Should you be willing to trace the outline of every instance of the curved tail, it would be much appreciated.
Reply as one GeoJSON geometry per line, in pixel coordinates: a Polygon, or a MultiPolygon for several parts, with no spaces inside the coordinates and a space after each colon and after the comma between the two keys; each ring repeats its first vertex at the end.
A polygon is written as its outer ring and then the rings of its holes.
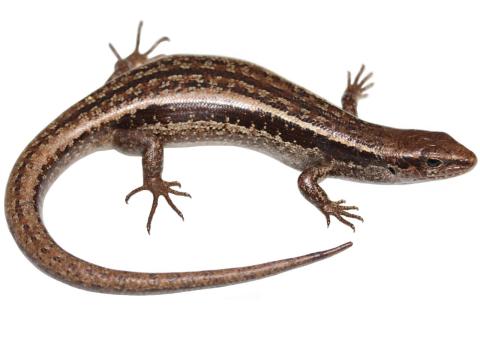
{"type": "Polygon", "coordinates": [[[52,239],[43,223],[41,210],[45,193],[50,185],[65,167],[94,149],[78,147],[75,151],[70,150],[69,155],[62,155],[63,142],[53,146],[43,146],[42,141],[48,137],[41,133],[24,151],[13,168],[7,187],[5,199],[5,211],[9,227],[13,236],[21,250],[38,268],[57,279],[74,286],[89,290],[110,293],[127,293],[131,294],[154,293],[165,293],[228,285],[258,279],[312,263],[340,252],[350,247],[353,243],[349,242],[335,248],[297,257],[244,267],[208,271],[165,273],[146,273],[122,271],[101,267],[78,258],[65,251],[52,239]]]}
{"type": "MultiPolygon", "coordinates": [[[[36,224],[18,224],[13,220],[18,220],[19,215],[8,215],[11,210],[7,209],[7,215],[12,233],[18,245],[24,253],[38,268],[57,279],[70,285],[84,289],[106,293],[123,294],[155,294],[168,293],[234,284],[262,278],[273,275],[318,261],[338,253],[350,247],[352,242],[346,243],[334,248],[297,257],[286,259],[250,266],[226,269],[189,272],[157,273],[146,273],[122,271],[101,267],[85,261],[70,254],[57,245],[51,238],[39,218],[36,224]]],[[[24,204],[22,210],[34,207],[30,204],[24,204]]]]}

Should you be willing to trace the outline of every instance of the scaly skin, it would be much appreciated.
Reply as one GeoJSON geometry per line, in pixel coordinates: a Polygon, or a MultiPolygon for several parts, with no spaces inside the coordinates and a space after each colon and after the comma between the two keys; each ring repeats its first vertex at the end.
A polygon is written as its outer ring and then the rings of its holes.
{"type": "Polygon", "coordinates": [[[144,184],[131,192],[126,198],[141,190],[150,190],[155,197],[146,227],[149,231],[159,196],[164,196],[169,205],[182,217],[169,195],[190,196],[171,187],[180,187],[179,182],[165,182],[161,177],[164,147],[177,145],[232,144],[249,147],[266,153],[301,171],[298,184],[304,196],[324,213],[329,224],[331,215],[354,228],[346,218],[362,219],[350,211],[357,207],[343,205],[344,201],[332,202],[318,184],[322,178],[333,176],[372,182],[403,183],[450,177],[466,172],[476,164],[476,156],[445,133],[390,128],[369,123],[357,118],[357,102],[371,85],[367,83],[371,75],[362,78],[363,67],[352,83],[351,77],[342,99],[343,109],[336,107],[323,99],[263,68],[240,60],[220,57],[178,55],[150,58],[138,52],[138,38],[136,50],[127,59],[120,59],[113,74],[105,85],[64,112],[36,137],[21,154],[12,171],[7,187],[5,204],[7,221],[17,244],[31,261],[48,274],[71,285],[86,289],[112,293],[163,293],[232,284],[272,275],[325,258],[349,247],[351,242],[330,250],[295,258],[241,268],[183,273],[143,273],[112,270],[89,263],[73,256],[58,246],[50,237],[42,221],[43,198],[49,187],[64,169],[78,159],[94,151],[113,148],[129,154],[143,156],[144,184]]]}

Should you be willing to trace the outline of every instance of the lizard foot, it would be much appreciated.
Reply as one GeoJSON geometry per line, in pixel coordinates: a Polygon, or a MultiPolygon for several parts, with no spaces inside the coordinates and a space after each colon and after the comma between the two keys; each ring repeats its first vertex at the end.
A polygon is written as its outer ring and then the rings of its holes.
{"type": "Polygon", "coordinates": [[[358,210],[358,207],[354,206],[346,206],[341,204],[345,204],[345,200],[341,200],[337,201],[330,201],[326,204],[321,207],[321,211],[323,212],[326,217],[328,227],[330,224],[330,216],[334,216],[341,222],[353,229],[355,232],[355,227],[352,222],[347,221],[344,217],[353,218],[359,220],[363,222],[363,218],[355,214],[348,212],[350,210],[358,210]]]}
{"type": "Polygon", "coordinates": [[[125,200],[126,204],[132,196],[137,193],[146,190],[151,192],[153,196],[153,200],[147,223],[147,230],[150,235],[151,222],[158,204],[158,200],[159,196],[163,196],[169,205],[183,220],[184,218],[182,213],[175,205],[170,198],[169,194],[177,195],[178,196],[191,197],[191,195],[185,192],[178,191],[171,188],[175,186],[181,188],[181,184],[177,181],[170,182],[164,181],[159,178],[153,178],[145,182],[142,186],[137,188],[133,190],[126,196],[125,200]]]}
{"type": "Polygon", "coordinates": [[[115,70],[108,80],[109,81],[127,72],[147,63],[156,59],[162,55],[155,56],[157,57],[149,58],[148,56],[159,44],[165,41],[169,41],[169,37],[163,37],[159,39],[144,53],[140,53],[139,50],[140,40],[143,23],[141,20],[138,27],[137,34],[136,45],[134,51],[130,55],[123,59],[111,43],[108,45],[118,60],[115,65],[115,70]]]}
{"type": "Polygon", "coordinates": [[[368,73],[365,77],[361,78],[365,69],[365,65],[362,65],[353,82],[353,84],[351,80],[351,74],[348,70],[348,77],[347,88],[344,94],[348,94],[356,100],[369,96],[365,92],[372,87],[373,87],[374,83],[365,84],[370,80],[371,76],[372,78],[373,73],[368,73]]]}

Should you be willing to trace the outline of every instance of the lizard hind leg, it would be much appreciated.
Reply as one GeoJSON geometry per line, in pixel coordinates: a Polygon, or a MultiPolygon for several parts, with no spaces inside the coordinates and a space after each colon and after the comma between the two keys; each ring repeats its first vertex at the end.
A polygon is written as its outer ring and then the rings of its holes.
{"type": "Polygon", "coordinates": [[[165,41],[169,41],[169,37],[162,37],[155,42],[145,53],[140,53],[139,49],[141,34],[143,23],[141,20],[138,27],[137,34],[136,43],[134,51],[126,58],[122,58],[118,52],[113,45],[109,43],[110,48],[117,59],[114,72],[107,81],[109,81],[125,73],[149,62],[157,59],[163,55],[158,55],[151,58],[147,57],[159,44],[165,41]]]}
{"type": "Polygon", "coordinates": [[[191,197],[190,194],[172,189],[172,187],[182,188],[180,182],[176,181],[169,182],[162,179],[163,159],[163,144],[159,138],[150,132],[138,130],[116,130],[114,137],[114,148],[127,154],[138,154],[142,155],[143,178],[143,185],[133,190],[125,197],[126,204],[132,196],[142,191],[150,191],[153,196],[152,204],[147,222],[147,230],[150,234],[151,223],[157,207],[159,197],[163,196],[168,204],[183,220],[184,218],[182,213],[173,202],[170,197],[170,194],[186,197],[191,197]]]}

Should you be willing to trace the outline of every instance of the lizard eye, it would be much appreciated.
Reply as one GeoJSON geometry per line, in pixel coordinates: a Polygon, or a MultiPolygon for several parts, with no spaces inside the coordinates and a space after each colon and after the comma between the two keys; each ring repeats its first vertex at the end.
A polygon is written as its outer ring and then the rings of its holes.
{"type": "Polygon", "coordinates": [[[433,159],[431,158],[427,160],[427,165],[430,167],[437,167],[441,165],[443,163],[439,160],[437,159],[433,159]]]}

